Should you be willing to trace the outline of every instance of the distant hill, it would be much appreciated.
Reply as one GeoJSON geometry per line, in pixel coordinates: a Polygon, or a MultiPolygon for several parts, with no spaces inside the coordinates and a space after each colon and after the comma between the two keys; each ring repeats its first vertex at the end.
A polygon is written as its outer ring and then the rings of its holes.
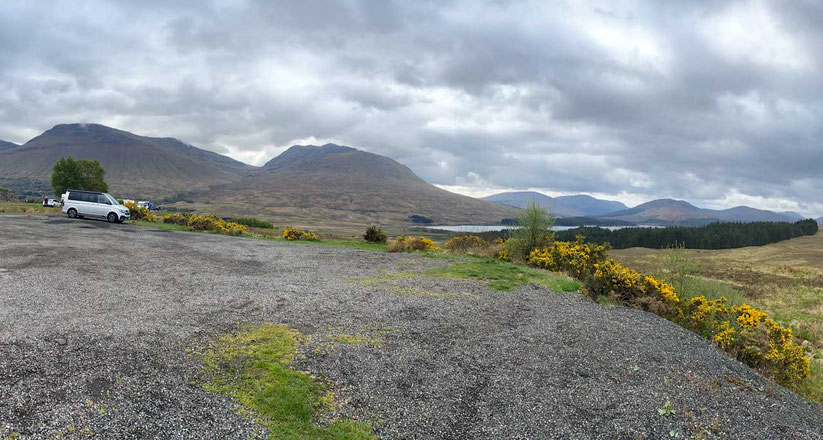
{"type": "Polygon", "coordinates": [[[817,222],[822,225],[823,225],[823,217],[819,217],[818,219],[817,217],[817,222]]]}
{"type": "Polygon", "coordinates": [[[549,210],[555,215],[561,217],[578,217],[597,216],[628,208],[620,202],[599,199],[586,195],[561,196],[554,198],[538,192],[528,191],[506,192],[485,197],[484,200],[516,207],[523,208],[529,203],[533,201],[549,210]]]}
{"type": "Polygon", "coordinates": [[[806,219],[807,217],[793,211],[783,211],[779,212],[776,212],[793,220],[794,221],[798,221],[806,219]]]}
{"type": "Polygon", "coordinates": [[[0,140],[0,151],[12,148],[19,147],[19,145],[14,143],[2,140],[0,140]]]}
{"type": "Polygon", "coordinates": [[[156,198],[171,197],[177,194],[238,181],[253,167],[219,154],[194,147],[173,138],[156,138],[142,136],[97,124],[62,124],[56,126],[22,145],[0,150],[0,186],[6,186],[22,194],[50,191],[50,176],[54,164],[59,158],[70,156],[76,159],[91,159],[100,161],[106,172],[105,178],[111,193],[118,197],[139,197],[156,198]]]}
{"type": "Polygon", "coordinates": [[[212,207],[239,215],[262,215],[288,221],[313,223],[360,224],[370,223],[389,224],[408,223],[409,216],[416,215],[430,218],[435,224],[499,224],[502,219],[516,216],[516,209],[509,207],[449,192],[431,185],[414,174],[409,168],[387,157],[335,144],[319,146],[293,146],[252,173],[242,181],[191,194],[195,207],[208,202],[212,207]]]}
{"type": "Polygon", "coordinates": [[[685,201],[668,199],[657,199],[632,208],[610,213],[602,216],[604,218],[617,219],[640,224],[678,224],[697,225],[714,221],[730,221],[745,222],[768,221],[795,222],[795,218],[770,211],[741,206],[723,210],[716,210],[699,208],[685,201]]]}

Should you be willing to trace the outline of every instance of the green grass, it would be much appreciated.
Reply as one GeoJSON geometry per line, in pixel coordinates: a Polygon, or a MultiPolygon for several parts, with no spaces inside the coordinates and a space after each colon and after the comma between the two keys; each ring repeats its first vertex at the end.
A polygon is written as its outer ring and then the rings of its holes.
{"type": "MultiPolygon", "coordinates": [[[[289,241],[277,235],[269,234],[261,234],[253,231],[242,235],[244,237],[256,239],[303,244],[307,244],[324,246],[348,248],[382,252],[386,251],[387,247],[386,243],[371,243],[363,241],[333,240],[297,241],[289,241]]],[[[196,232],[198,231],[191,231],[185,226],[169,223],[142,221],[144,220],[131,220],[130,223],[143,227],[147,227],[161,230],[174,231],[196,232]]]]}
{"type": "Polygon", "coordinates": [[[220,337],[200,354],[204,365],[202,373],[206,390],[227,395],[237,400],[248,411],[252,412],[269,431],[269,439],[375,440],[369,424],[346,420],[335,420],[324,426],[317,426],[312,420],[319,411],[332,411],[335,405],[334,396],[325,385],[306,372],[293,370],[292,364],[304,336],[295,330],[282,325],[266,324],[258,327],[220,337]]]}
{"type": "Polygon", "coordinates": [[[138,226],[143,227],[147,227],[167,231],[182,231],[189,232],[188,227],[172,223],[152,222],[141,220],[129,220],[129,222],[138,226]]]}
{"type": "Polygon", "coordinates": [[[475,258],[468,261],[458,262],[445,267],[434,269],[426,272],[430,275],[485,281],[488,287],[497,291],[510,291],[518,286],[526,284],[537,284],[551,289],[556,292],[575,292],[581,288],[581,283],[569,277],[542,270],[515,264],[491,258],[475,258]]]}

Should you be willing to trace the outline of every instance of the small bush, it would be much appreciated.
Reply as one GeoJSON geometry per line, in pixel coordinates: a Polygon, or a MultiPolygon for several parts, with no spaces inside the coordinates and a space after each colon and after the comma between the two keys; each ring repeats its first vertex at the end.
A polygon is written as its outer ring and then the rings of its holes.
{"type": "Polygon", "coordinates": [[[176,213],[168,215],[163,217],[163,223],[178,224],[176,225],[187,226],[190,215],[188,214],[183,214],[176,213]]]}
{"type": "Polygon", "coordinates": [[[231,222],[249,227],[259,228],[264,229],[274,229],[274,225],[272,223],[254,218],[233,218],[231,222]]]}
{"type": "Polygon", "coordinates": [[[290,241],[302,240],[306,240],[313,241],[318,239],[317,235],[310,231],[306,231],[302,229],[297,228],[287,227],[283,232],[282,237],[290,241]]]}
{"type": "Polygon", "coordinates": [[[384,231],[380,228],[376,226],[369,226],[363,236],[366,242],[381,243],[386,243],[387,237],[384,231]]]}
{"type": "Polygon", "coordinates": [[[488,242],[478,236],[472,235],[463,235],[461,236],[457,236],[452,238],[445,243],[444,247],[449,251],[457,253],[479,253],[481,252],[490,246],[488,242]]]}
{"type": "MultiPolygon", "coordinates": [[[[217,232],[226,235],[236,236],[241,235],[246,232],[246,226],[231,222],[227,222],[213,214],[207,216],[191,215],[187,217],[186,227],[191,231],[200,231],[217,232]]],[[[170,216],[170,224],[181,219],[173,216],[180,214],[174,214],[170,216]]],[[[166,221],[166,217],[164,217],[164,222],[166,221]]]]}
{"type": "Polygon", "coordinates": [[[546,212],[545,208],[541,207],[534,202],[530,202],[522,213],[518,215],[517,223],[519,227],[509,230],[509,237],[506,242],[507,257],[515,261],[527,261],[532,251],[548,246],[553,240],[554,235],[551,229],[554,224],[554,218],[546,212]]]}
{"type": "Polygon", "coordinates": [[[431,239],[423,237],[412,237],[398,236],[388,248],[388,252],[404,252],[424,250],[440,250],[431,239]]]}
{"type": "MultiPolygon", "coordinates": [[[[595,264],[602,263],[606,260],[606,252],[609,248],[608,245],[601,245],[586,243],[583,236],[578,236],[576,242],[553,242],[546,247],[535,249],[529,254],[528,263],[531,265],[554,271],[565,271],[585,282],[596,270],[595,264]]],[[[506,244],[508,250],[509,240],[506,244]]]]}
{"type": "Polygon", "coordinates": [[[129,209],[130,213],[130,220],[140,220],[153,222],[155,220],[153,215],[150,212],[148,208],[138,206],[137,203],[138,202],[130,201],[126,202],[124,206],[129,209]]]}

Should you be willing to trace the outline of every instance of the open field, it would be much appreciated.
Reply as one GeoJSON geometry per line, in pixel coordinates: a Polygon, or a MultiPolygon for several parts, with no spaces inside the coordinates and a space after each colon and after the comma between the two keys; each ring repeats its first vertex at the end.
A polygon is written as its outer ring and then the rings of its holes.
{"type": "MultiPolygon", "coordinates": [[[[806,341],[812,352],[812,379],[799,392],[813,399],[823,403],[823,232],[813,236],[802,237],[760,247],[750,247],[728,250],[682,250],[687,259],[696,263],[693,274],[687,277],[684,287],[689,294],[696,295],[704,294],[708,297],[726,296],[733,303],[745,302],[767,312],[783,325],[789,325],[799,341],[806,341]]],[[[673,276],[662,267],[671,251],[640,248],[610,251],[610,255],[629,267],[671,280],[673,276]]]]}
{"type": "MultiPolygon", "coordinates": [[[[821,438],[822,408],[775,385],[721,352],[704,339],[654,315],[626,308],[600,306],[575,293],[557,293],[533,283],[499,290],[486,279],[462,280],[466,266],[447,271],[461,260],[175,231],[89,220],[0,215],[0,438],[20,433],[20,438],[266,438],[267,431],[201,371],[228,368],[220,354],[236,342],[287,341],[277,347],[289,358],[268,362],[279,377],[297,381],[318,380],[329,393],[310,420],[318,432],[349,420],[371,428],[378,438],[522,439],[659,438],[821,438]],[[207,343],[249,325],[260,329],[220,339],[222,346],[207,343]]],[[[255,406],[262,402],[239,392],[229,395],[255,406]]],[[[500,282],[519,278],[503,270],[500,282]]],[[[274,420],[264,426],[280,430],[284,425],[274,420]]]]}

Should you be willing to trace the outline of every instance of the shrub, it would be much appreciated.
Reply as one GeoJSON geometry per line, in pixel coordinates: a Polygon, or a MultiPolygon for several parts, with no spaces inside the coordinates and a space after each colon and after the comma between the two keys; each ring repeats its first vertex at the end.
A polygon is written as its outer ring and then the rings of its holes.
{"type": "Polygon", "coordinates": [[[235,222],[225,222],[222,229],[218,232],[224,233],[222,234],[233,236],[237,236],[241,235],[247,231],[246,225],[239,224],[235,222]]]}
{"type": "Polygon", "coordinates": [[[231,222],[249,227],[259,228],[264,229],[274,229],[274,225],[272,223],[254,218],[233,218],[231,222]]]}
{"type": "MultiPolygon", "coordinates": [[[[605,252],[609,249],[608,245],[602,245],[586,243],[583,236],[578,236],[576,242],[553,242],[549,245],[540,249],[535,249],[529,254],[528,263],[531,265],[554,271],[565,271],[582,281],[586,281],[596,270],[595,265],[606,260],[605,252]]],[[[507,247],[510,242],[506,241],[507,247]]]]}
{"type": "Polygon", "coordinates": [[[175,224],[183,226],[187,226],[190,215],[188,214],[183,214],[175,213],[173,214],[167,215],[163,217],[163,222],[168,223],[175,224]]]}
{"type": "Polygon", "coordinates": [[[366,242],[381,243],[386,243],[387,239],[385,232],[380,228],[376,226],[369,226],[363,236],[366,242]]]}
{"type": "Polygon", "coordinates": [[[454,237],[447,241],[444,246],[448,251],[459,253],[478,253],[491,245],[479,236],[471,235],[463,235],[454,237]]]}
{"type": "Polygon", "coordinates": [[[440,250],[431,239],[423,237],[411,237],[399,236],[391,244],[388,249],[389,252],[403,252],[425,250],[440,250]]]}
{"type": "Polygon", "coordinates": [[[509,237],[506,241],[506,245],[508,257],[515,261],[524,261],[528,260],[531,253],[536,249],[548,246],[553,241],[553,233],[551,229],[554,223],[553,217],[547,213],[545,209],[541,207],[534,202],[530,202],[522,213],[518,217],[517,222],[519,227],[509,230],[509,237]]]}
{"type": "Polygon", "coordinates": [[[202,231],[217,232],[226,235],[238,236],[246,232],[246,226],[231,222],[227,222],[213,214],[206,216],[193,215],[176,217],[173,216],[180,214],[174,214],[169,216],[164,217],[164,223],[168,217],[171,223],[182,220],[180,218],[186,218],[186,226],[191,231],[202,231]]]}
{"type": "Polygon", "coordinates": [[[282,237],[290,241],[301,240],[306,240],[313,241],[318,239],[317,235],[312,232],[297,228],[287,227],[283,232],[282,237]]]}
{"type": "Polygon", "coordinates": [[[130,219],[135,220],[154,221],[154,216],[150,212],[148,208],[138,206],[137,203],[138,202],[130,201],[126,202],[124,206],[129,209],[130,213],[130,219]]]}
{"type": "MultiPolygon", "coordinates": [[[[709,301],[703,294],[682,302],[672,285],[625,267],[604,255],[609,245],[595,245],[584,242],[583,237],[578,236],[576,242],[553,242],[550,246],[534,250],[529,256],[529,264],[554,271],[566,271],[584,282],[586,292],[592,297],[606,296],[628,306],[652,312],[675,322],[704,336],[741,361],[770,375],[783,385],[791,385],[810,377],[810,362],[802,347],[793,341],[791,329],[779,325],[764,312],[745,304],[729,310],[724,297],[709,301]]],[[[674,275],[688,276],[687,265],[681,261],[675,261],[672,265],[674,275]]]]}

